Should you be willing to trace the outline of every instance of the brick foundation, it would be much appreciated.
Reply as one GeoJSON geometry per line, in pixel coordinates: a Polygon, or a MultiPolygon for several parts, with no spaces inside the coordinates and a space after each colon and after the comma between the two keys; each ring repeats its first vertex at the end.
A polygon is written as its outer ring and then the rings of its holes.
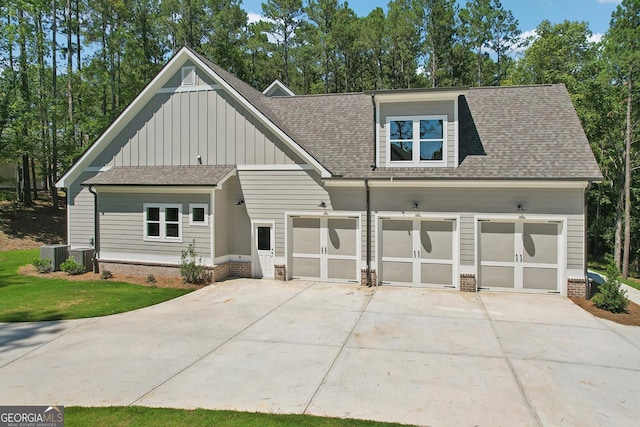
{"type": "Polygon", "coordinates": [[[460,274],[460,292],[477,292],[476,282],[476,278],[474,274],[468,273],[460,274]]]}
{"type": "MultiPolygon", "coordinates": [[[[371,282],[370,285],[373,286],[377,286],[378,284],[377,279],[377,275],[376,270],[370,270],[370,278],[371,282]]],[[[363,286],[367,286],[367,270],[365,269],[361,269],[361,279],[360,284],[363,286]]]]}
{"type": "Polygon", "coordinates": [[[286,265],[275,265],[274,268],[274,279],[276,280],[287,281],[286,265]]]}
{"type": "MultiPolygon", "coordinates": [[[[139,276],[144,277],[151,275],[158,277],[181,277],[180,272],[180,266],[173,264],[145,264],[133,262],[116,261],[98,260],[99,268],[101,272],[107,270],[114,274],[119,275],[139,276]]],[[[217,282],[222,281],[230,277],[237,277],[248,278],[252,277],[251,262],[231,262],[220,264],[214,267],[204,267],[211,274],[213,282],[217,282]]]]}
{"type": "Polygon", "coordinates": [[[588,288],[584,278],[568,278],[567,283],[567,296],[571,297],[588,298],[587,292],[588,288]]]}

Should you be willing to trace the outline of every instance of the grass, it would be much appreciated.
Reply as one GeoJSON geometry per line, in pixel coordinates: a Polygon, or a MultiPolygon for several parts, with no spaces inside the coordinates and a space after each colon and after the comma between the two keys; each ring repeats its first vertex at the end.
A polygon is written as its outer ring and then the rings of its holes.
{"type": "Polygon", "coordinates": [[[157,288],[126,283],[99,280],[93,281],[69,281],[62,279],[52,279],[19,275],[17,271],[19,267],[29,264],[38,254],[38,249],[18,251],[0,252],[0,322],[44,321],[104,316],[133,310],[156,304],[178,297],[191,291],[190,289],[157,288]]]}
{"type": "Polygon", "coordinates": [[[120,427],[163,426],[161,427],[184,426],[196,427],[203,426],[230,427],[307,426],[311,427],[318,426],[328,427],[337,426],[402,426],[402,424],[394,424],[360,420],[318,417],[306,415],[287,415],[224,411],[205,410],[201,409],[193,410],[170,409],[165,408],[127,407],[65,407],[65,425],[69,427],[79,426],[106,427],[116,426],[120,427]]]}
{"type": "Polygon", "coordinates": [[[16,191],[13,189],[6,189],[2,188],[4,189],[0,189],[0,201],[12,201],[16,200],[16,191]]]}
{"type": "MultiPolygon", "coordinates": [[[[640,290],[640,283],[637,279],[631,278],[625,279],[621,277],[617,280],[622,283],[634,288],[640,290]]],[[[590,270],[599,274],[606,277],[605,270],[605,266],[601,265],[594,265],[590,263],[589,270],[590,270]]]]}

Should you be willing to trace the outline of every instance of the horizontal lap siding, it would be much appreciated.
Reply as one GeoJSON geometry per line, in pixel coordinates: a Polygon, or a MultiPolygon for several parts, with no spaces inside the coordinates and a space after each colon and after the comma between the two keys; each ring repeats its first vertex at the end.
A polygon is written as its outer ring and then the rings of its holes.
{"type": "Polygon", "coordinates": [[[67,196],[69,200],[68,208],[69,234],[69,239],[68,244],[73,248],[90,247],[90,240],[94,238],[94,196],[90,193],[89,188],[81,186],[81,183],[88,179],[97,173],[84,173],[69,187],[67,196]]]}
{"type": "Polygon", "coordinates": [[[460,214],[460,264],[465,265],[475,265],[475,226],[474,215],[515,214],[518,203],[523,203],[526,210],[523,215],[549,215],[567,217],[567,269],[583,269],[584,237],[583,191],[579,189],[442,189],[409,188],[393,189],[372,188],[372,210],[380,212],[398,212],[405,211],[412,212],[413,202],[418,202],[419,212],[430,213],[460,214]]]}
{"type": "Polygon", "coordinates": [[[247,211],[253,222],[265,221],[275,221],[276,256],[284,256],[285,244],[285,212],[298,211],[323,213],[324,209],[319,207],[320,202],[324,200],[330,210],[330,202],[327,191],[306,171],[239,171],[238,174],[247,211]]]}
{"type": "Polygon", "coordinates": [[[209,204],[209,194],[152,194],[148,195],[116,193],[101,193],[99,197],[100,215],[100,252],[138,254],[149,256],[157,255],[173,257],[179,263],[182,250],[195,240],[197,254],[204,258],[210,257],[210,228],[206,226],[189,226],[189,203],[202,203],[209,204]],[[182,242],[155,242],[145,241],[143,236],[144,230],[143,203],[174,204],[182,204],[182,229],[183,237],[182,242]]]}

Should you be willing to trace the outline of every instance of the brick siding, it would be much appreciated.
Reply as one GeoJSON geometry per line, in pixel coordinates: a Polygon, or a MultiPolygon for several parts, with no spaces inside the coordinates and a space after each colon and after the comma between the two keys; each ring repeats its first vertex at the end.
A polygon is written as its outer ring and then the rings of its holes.
{"type": "Polygon", "coordinates": [[[586,283],[584,278],[569,278],[567,281],[567,296],[572,297],[587,298],[587,288],[586,283]]]}
{"type": "Polygon", "coordinates": [[[465,292],[477,292],[476,282],[476,278],[474,274],[466,273],[462,273],[464,274],[460,274],[460,291],[465,292]]]}

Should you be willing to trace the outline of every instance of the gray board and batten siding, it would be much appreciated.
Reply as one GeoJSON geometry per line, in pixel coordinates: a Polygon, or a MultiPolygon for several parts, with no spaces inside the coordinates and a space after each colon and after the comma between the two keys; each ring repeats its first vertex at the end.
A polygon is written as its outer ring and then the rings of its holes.
{"type": "MultiPolygon", "coordinates": [[[[159,92],[140,110],[92,163],[93,167],[114,166],[156,166],[199,165],[198,155],[204,165],[255,165],[300,164],[304,162],[297,155],[241,105],[222,89],[211,89],[212,82],[207,82],[209,86],[197,87],[192,90],[169,93],[159,92]]],[[[169,80],[173,81],[180,77],[179,73],[169,80]]],[[[204,74],[198,71],[199,76],[204,74]]]]}

